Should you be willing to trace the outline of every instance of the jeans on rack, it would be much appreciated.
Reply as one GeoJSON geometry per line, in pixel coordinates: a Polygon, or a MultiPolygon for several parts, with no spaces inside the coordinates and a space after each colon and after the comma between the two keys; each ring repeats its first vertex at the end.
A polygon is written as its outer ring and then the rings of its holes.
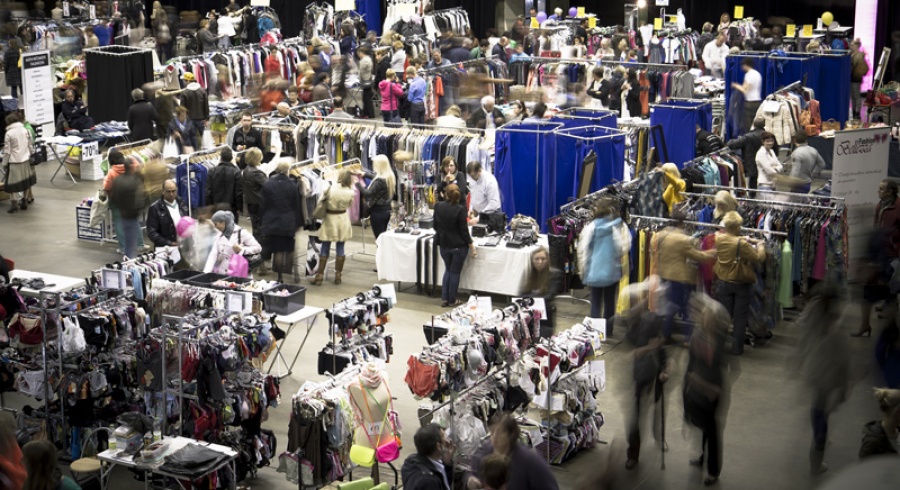
{"type": "Polygon", "coordinates": [[[459,285],[461,273],[468,251],[468,247],[454,248],[448,248],[440,247],[440,253],[445,266],[445,270],[442,281],[442,289],[441,294],[443,302],[451,303],[456,301],[456,297],[459,285]]]}
{"type": "MultiPolygon", "coordinates": [[[[330,253],[330,247],[332,242],[328,241],[321,241],[321,246],[320,255],[324,257],[328,257],[330,253]]],[[[336,242],[336,255],[340,257],[345,256],[345,242],[336,242]]]]}
{"type": "Polygon", "coordinates": [[[725,281],[720,281],[718,288],[718,300],[725,308],[728,312],[733,322],[733,339],[732,352],[739,355],[743,350],[747,326],[753,284],[747,283],[737,283],[725,281]]]}

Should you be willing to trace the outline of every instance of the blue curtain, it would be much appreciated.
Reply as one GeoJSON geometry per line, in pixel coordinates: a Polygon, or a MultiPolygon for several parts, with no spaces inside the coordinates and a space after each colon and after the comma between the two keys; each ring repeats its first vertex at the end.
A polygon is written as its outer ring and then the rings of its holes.
{"type": "Polygon", "coordinates": [[[819,83],[819,89],[815,92],[816,99],[820,101],[820,111],[822,120],[835,119],[843,124],[847,122],[850,102],[850,54],[843,56],[820,56],[819,72],[816,77],[819,83]]]}
{"type": "Polygon", "coordinates": [[[771,94],[783,87],[798,81],[806,79],[805,86],[813,89],[818,99],[819,71],[819,57],[805,54],[789,54],[769,59],[767,77],[765,78],[764,91],[765,95],[771,94]]]}
{"type": "Polygon", "coordinates": [[[364,16],[364,19],[367,25],[368,30],[373,30],[381,36],[383,18],[382,20],[381,5],[381,0],[356,0],[356,12],[364,16]]]}
{"type": "Polygon", "coordinates": [[[565,129],[575,128],[587,126],[596,126],[609,128],[613,129],[617,128],[617,114],[614,112],[600,109],[574,108],[562,112],[549,119],[549,121],[562,124],[565,129]]]}
{"type": "MultiPolygon", "coordinates": [[[[695,157],[696,126],[698,125],[705,130],[710,130],[712,125],[712,108],[710,102],[702,102],[670,100],[663,104],[653,106],[650,119],[651,126],[662,125],[668,157],[668,162],[674,163],[680,167],[695,157]]],[[[659,143],[653,140],[652,145],[659,147],[659,143]]],[[[664,158],[666,154],[660,153],[660,158],[664,158]]]]}
{"type": "MultiPolygon", "coordinates": [[[[744,58],[752,58],[756,63],[756,69],[761,74],[762,82],[762,87],[764,92],[767,85],[768,68],[769,60],[764,57],[744,55],[730,55],[726,57],[725,80],[725,101],[732,101],[731,95],[734,90],[731,86],[732,83],[743,84],[744,74],[741,68],[741,63],[744,58]]],[[[731,119],[734,115],[729,103],[726,107],[726,119],[731,119]]],[[[729,139],[739,136],[738,134],[727,131],[725,136],[729,139]]],[[[740,116],[738,115],[738,121],[740,116]]]]}
{"type": "Polygon", "coordinates": [[[553,207],[551,189],[555,186],[556,178],[553,166],[556,154],[556,138],[553,130],[560,128],[561,124],[537,123],[520,123],[501,128],[496,132],[495,147],[495,173],[501,193],[503,211],[510,217],[517,214],[534,217],[541,223],[558,213],[558,207],[553,207]]]}

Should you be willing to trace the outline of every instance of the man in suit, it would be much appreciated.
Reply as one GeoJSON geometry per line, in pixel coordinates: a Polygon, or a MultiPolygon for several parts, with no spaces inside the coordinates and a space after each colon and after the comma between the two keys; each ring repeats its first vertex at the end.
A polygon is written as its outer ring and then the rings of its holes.
{"type": "Polygon", "coordinates": [[[177,197],[177,186],[175,180],[164,181],[162,198],[153,203],[148,210],[146,226],[149,238],[156,247],[178,246],[177,226],[182,216],[190,216],[186,203],[177,197]]]}
{"type": "Polygon", "coordinates": [[[495,100],[493,96],[486,96],[481,99],[481,108],[473,112],[470,116],[467,122],[467,127],[483,129],[494,127],[498,127],[503,124],[504,120],[502,112],[495,107],[495,100]]]}

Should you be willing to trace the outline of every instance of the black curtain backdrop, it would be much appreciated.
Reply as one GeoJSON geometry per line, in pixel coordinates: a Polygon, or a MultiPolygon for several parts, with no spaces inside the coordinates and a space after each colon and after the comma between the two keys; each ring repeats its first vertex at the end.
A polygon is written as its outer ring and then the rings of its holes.
{"type": "Polygon", "coordinates": [[[88,80],[89,113],[96,123],[111,121],[126,121],[128,109],[132,103],[131,94],[132,90],[154,80],[151,51],[123,46],[106,46],[85,51],[85,62],[88,80]]]}

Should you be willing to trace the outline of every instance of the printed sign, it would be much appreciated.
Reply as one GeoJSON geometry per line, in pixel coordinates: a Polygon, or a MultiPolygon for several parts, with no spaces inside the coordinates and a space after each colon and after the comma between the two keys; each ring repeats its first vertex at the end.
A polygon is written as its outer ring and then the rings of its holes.
{"type": "Polygon", "coordinates": [[[52,67],[50,57],[50,51],[22,52],[22,79],[29,82],[22,85],[26,119],[35,126],[51,123],[55,121],[53,106],[53,84],[52,67]]]}
{"type": "Polygon", "coordinates": [[[802,35],[804,37],[812,37],[813,35],[813,25],[805,25],[803,26],[802,35]]]}
{"type": "Polygon", "coordinates": [[[734,19],[743,19],[744,15],[744,7],[739,5],[734,7],[734,19]]]}
{"type": "Polygon", "coordinates": [[[877,192],[881,181],[888,177],[888,166],[890,142],[890,128],[884,127],[836,132],[834,140],[832,183],[832,196],[845,198],[849,234],[850,280],[854,279],[861,268],[852,266],[854,260],[866,257],[869,234],[873,231],[872,226],[875,216],[875,210],[879,200],[877,192]]]}
{"type": "Polygon", "coordinates": [[[654,18],[654,29],[657,30],[661,30],[663,27],[663,19],[661,18],[654,18]]]}
{"type": "Polygon", "coordinates": [[[796,25],[794,24],[787,24],[786,29],[786,36],[789,37],[794,37],[796,34],[796,25]]]}

